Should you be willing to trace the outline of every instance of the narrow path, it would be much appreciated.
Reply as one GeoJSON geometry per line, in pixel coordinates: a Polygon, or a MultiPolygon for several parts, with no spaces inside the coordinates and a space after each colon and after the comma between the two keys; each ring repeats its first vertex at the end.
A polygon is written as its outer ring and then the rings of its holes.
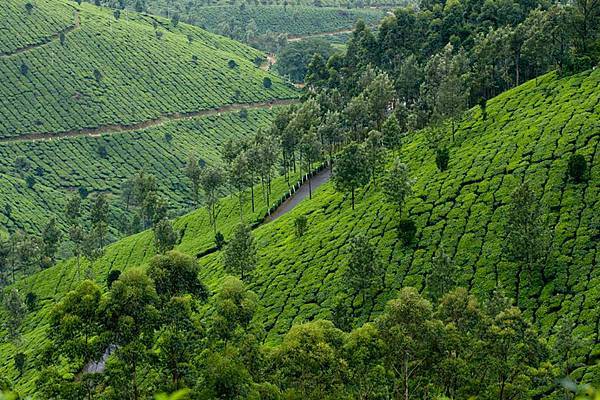
{"type": "Polygon", "coordinates": [[[107,134],[125,133],[142,130],[147,128],[159,126],[169,122],[194,118],[204,116],[218,115],[222,113],[236,111],[244,109],[253,110],[251,109],[269,108],[280,105],[288,105],[298,102],[298,99],[276,99],[271,101],[251,103],[239,103],[227,105],[218,108],[196,111],[185,113],[177,113],[160,116],[160,117],[129,125],[111,124],[93,128],[85,128],[53,133],[33,133],[25,134],[15,137],[10,137],[0,138],[0,143],[47,141],[66,138],[83,136],[96,137],[107,134]]]}
{"type": "Polygon", "coordinates": [[[33,44],[7,52],[0,53],[0,58],[8,58],[31,50],[37,48],[47,45],[54,41],[59,40],[61,35],[62,34],[66,35],[80,28],[80,18],[79,13],[76,9],[74,12],[74,23],[60,31],[53,34],[49,36],[43,38],[40,42],[33,44]]]}
{"type": "Polygon", "coordinates": [[[266,61],[262,64],[260,68],[265,71],[270,71],[271,67],[277,62],[275,54],[271,53],[267,53],[266,56],[266,61]]]}
{"type": "MultiPolygon", "coordinates": [[[[264,224],[275,220],[292,210],[296,205],[309,196],[309,183],[307,179],[293,195],[279,206],[271,215],[266,218],[264,224]]],[[[317,188],[331,179],[331,168],[325,168],[310,179],[310,185],[311,185],[313,194],[317,188]]]]}

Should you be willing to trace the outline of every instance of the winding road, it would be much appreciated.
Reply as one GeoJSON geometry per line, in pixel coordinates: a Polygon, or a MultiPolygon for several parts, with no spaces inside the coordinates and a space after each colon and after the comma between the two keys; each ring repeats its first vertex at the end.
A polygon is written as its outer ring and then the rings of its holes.
{"type": "MultiPolygon", "coordinates": [[[[265,219],[264,223],[272,222],[290,211],[303,200],[309,197],[309,183],[307,179],[294,194],[284,202],[269,216],[265,219]]],[[[328,181],[331,177],[331,168],[326,168],[316,174],[310,179],[310,183],[313,193],[320,186],[328,181]]]]}

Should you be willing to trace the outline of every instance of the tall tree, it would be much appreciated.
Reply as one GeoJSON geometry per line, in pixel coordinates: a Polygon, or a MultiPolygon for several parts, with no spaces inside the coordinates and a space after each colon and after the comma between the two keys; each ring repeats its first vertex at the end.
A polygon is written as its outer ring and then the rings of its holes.
{"type": "Polygon", "coordinates": [[[44,228],[42,235],[42,241],[43,247],[42,252],[43,256],[48,258],[49,260],[48,264],[50,265],[54,263],[56,258],[56,254],[62,237],[62,233],[57,225],[56,220],[53,216],[49,221],[44,228]]]}
{"type": "Polygon", "coordinates": [[[99,249],[103,249],[104,248],[108,231],[109,213],[109,205],[107,197],[103,192],[95,198],[90,211],[90,220],[92,224],[92,234],[97,238],[99,249]]]}
{"type": "Polygon", "coordinates": [[[238,224],[231,239],[225,248],[223,260],[225,270],[226,270],[232,273],[239,274],[242,280],[248,275],[248,273],[255,269],[257,265],[257,251],[254,239],[249,227],[243,224],[238,224]]]}
{"type": "MultiPolygon", "coordinates": [[[[512,193],[511,200],[507,211],[505,231],[505,253],[508,258],[523,263],[530,274],[545,260],[548,249],[548,234],[544,216],[539,200],[529,186],[528,182],[524,182],[512,193]]],[[[519,288],[517,288],[517,302],[518,300],[518,294],[519,288]]]]}
{"type": "Polygon", "coordinates": [[[167,251],[172,250],[176,243],[177,245],[178,236],[173,227],[171,222],[168,218],[164,218],[159,221],[153,226],[154,240],[155,246],[159,254],[163,254],[167,251]]]}
{"type": "Polygon", "coordinates": [[[355,143],[351,143],[339,153],[334,164],[332,177],[336,190],[341,191],[351,191],[352,210],[354,209],[355,199],[355,190],[367,184],[369,179],[370,171],[368,159],[363,148],[359,145],[355,143]]]}
{"type": "Polygon", "coordinates": [[[200,186],[202,171],[200,167],[196,158],[190,153],[185,169],[185,176],[189,179],[192,196],[193,201],[197,208],[199,204],[199,194],[200,186]]]}
{"type": "Polygon", "coordinates": [[[207,210],[209,215],[209,219],[215,235],[217,232],[217,222],[218,208],[220,189],[222,188],[225,179],[223,171],[219,166],[208,166],[203,169],[200,179],[200,186],[204,192],[207,210]]]}
{"type": "Polygon", "coordinates": [[[309,198],[312,198],[312,176],[311,178],[313,164],[321,159],[321,144],[317,136],[315,127],[301,137],[300,148],[302,163],[308,176],[309,198]]]}
{"type": "Polygon", "coordinates": [[[385,159],[385,153],[383,141],[383,136],[381,132],[375,130],[371,130],[368,134],[364,144],[365,148],[365,152],[369,163],[370,169],[370,175],[372,179],[374,184],[376,183],[376,177],[379,173],[383,166],[385,159]]]}
{"type": "Polygon", "coordinates": [[[240,222],[243,222],[243,211],[244,193],[247,188],[252,185],[252,181],[249,161],[245,152],[242,152],[236,156],[228,166],[227,175],[229,184],[234,190],[237,195],[239,203],[240,222]]]}
{"type": "Polygon", "coordinates": [[[383,181],[382,190],[389,202],[393,204],[397,209],[399,216],[402,217],[403,209],[407,197],[411,195],[413,191],[412,188],[414,181],[410,176],[408,166],[401,162],[400,158],[396,158],[391,168],[386,173],[383,181]]]}
{"type": "Polygon", "coordinates": [[[457,273],[456,268],[452,260],[444,251],[441,244],[436,251],[432,259],[432,267],[431,272],[427,278],[427,287],[428,293],[431,299],[436,302],[445,294],[454,289],[457,283],[457,273]]]}
{"type": "Polygon", "coordinates": [[[20,337],[20,329],[27,312],[27,307],[23,298],[17,289],[11,287],[5,295],[3,300],[3,304],[6,315],[6,319],[5,324],[7,328],[9,337],[16,342],[20,337]]]}

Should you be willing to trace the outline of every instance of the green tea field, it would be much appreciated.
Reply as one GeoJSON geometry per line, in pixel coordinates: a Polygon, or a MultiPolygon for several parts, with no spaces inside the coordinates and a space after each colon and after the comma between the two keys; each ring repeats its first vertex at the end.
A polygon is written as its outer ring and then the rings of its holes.
{"type": "MultiPolygon", "coordinates": [[[[329,182],[319,188],[311,200],[305,200],[290,212],[273,222],[259,227],[254,231],[258,244],[259,265],[249,282],[261,301],[256,318],[267,331],[267,343],[278,342],[293,324],[329,317],[336,298],[347,298],[357,316],[356,325],[380,313],[385,302],[396,295],[401,287],[412,286],[424,291],[432,266],[432,257],[438,248],[443,248],[460,271],[459,283],[484,300],[497,284],[506,290],[552,343],[557,326],[565,318],[575,318],[578,334],[592,342],[574,356],[580,364],[574,376],[589,382],[596,382],[600,375],[595,364],[599,354],[598,274],[597,267],[600,261],[600,227],[599,210],[600,170],[598,166],[600,127],[592,116],[600,111],[600,72],[596,70],[561,79],[552,73],[524,84],[489,101],[485,121],[478,108],[467,112],[457,132],[447,171],[439,173],[422,131],[405,137],[400,153],[415,179],[414,192],[405,208],[417,225],[417,244],[406,245],[396,236],[397,215],[374,184],[359,190],[355,211],[351,209],[349,197],[337,192],[329,182]],[[529,273],[502,256],[502,244],[505,233],[503,219],[511,193],[524,179],[534,189],[546,214],[552,242],[551,256],[541,271],[529,273]],[[377,247],[386,270],[374,294],[362,305],[362,297],[348,290],[342,280],[348,258],[348,241],[358,232],[364,232],[377,247]],[[584,156],[592,168],[585,182],[576,184],[565,179],[567,160],[575,152],[584,156]],[[294,218],[301,215],[308,217],[308,230],[301,240],[294,235],[294,218]]],[[[74,261],[70,260],[18,282],[16,287],[37,293],[41,300],[39,309],[28,315],[23,329],[28,355],[37,358],[48,322],[48,310],[79,280],[74,261]]],[[[144,232],[113,244],[102,258],[92,265],[93,277],[104,286],[108,271],[142,265],[154,254],[151,232],[144,232]]],[[[213,246],[207,214],[204,209],[177,219],[175,225],[182,237],[178,249],[194,256],[213,246]]],[[[200,257],[201,279],[216,291],[225,275],[220,251],[200,257]]],[[[223,200],[219,224],[227,239],[239,219],[235,197],[223,200]]],[[[9,367],[12,344],[1,344],[3,371],[11,377],[17,373],[9,367]]],[[[31,366],[20,381],[23,390],[29,388],[36,371],[31,366]]],[[[251,221],[264,214],[265,207],[251,215],[247,199],[245,218],[251,221]]],[[[284,193],[288,188],[280,178],[272,189],[275,195],[284,193]]]]}

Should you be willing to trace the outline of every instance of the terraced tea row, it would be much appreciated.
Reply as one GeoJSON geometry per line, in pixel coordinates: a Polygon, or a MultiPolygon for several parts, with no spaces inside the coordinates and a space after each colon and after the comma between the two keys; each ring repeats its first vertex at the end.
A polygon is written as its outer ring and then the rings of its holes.
{"type": "MultiPolygon", "coordinates": [[[[263,102],[278,98],[289,98],[297,96],[281,79],[257,68],[252,61],[262,56],[259,52],[226,39],[210,35],[200,29],[182,25],[177,29],[166,30],[159,24],[153,24],[154,19],[131,13],[117,19],[107,10],[83,3],[80,12],[81,27],[67,35],[64,41],[53,41],[45,45],[0,60],[0,73],[4,78],[0,85],[0,137],[7,138],[26,134],[67,132],[73,130],[94,128],[112,124],[131,125],[175,113],[186,113],[217,108],[225,104],[263,102]],[[263,82],[268,76],[273,84],[267,89],[263,82]]],[[[10,0],[11,4],[18,4],[18,0],[10,0]]],[[[72,19],[72,10],[67,13],[72,19]]]]}
{"type": "MultiPolygon", "coordinates": [[[[245,115],[232,111],[224,114],[190,118],[164,123],[158,126],[137,131],[96,137],[81,136],[58,140],[0,143],[0,173],[11,176],[18,194],[14,194],[14,188],[7,192],[4,204],[26,200],[37,205],[33,208],[27,207],[21,209],[16,203],[11,207],[16,210],[9,213],[0,206],[0,223],[9,230],[20,228],[30,232],[37,232],[52,214],[62,221],[65,193],[82,188],[87,192],[107,192],[116,198],[120,194],[122,182],[142,170],[156,176],[163,193],[170,200],[170,206],[177,211],[187,209],[191,203],[189,185],[183,171],[188,156],[192,154],[208,163],[214,163],[220,160],[219,150],[228,137],[247,137],[270,125],[278,108],[266,107],[246,110],[245,115]],[[35,219],[28,216],[26,211],[46,208],[45,201],[52,203],[47,206],[47,213],[35,213],[35,219]],[[29,189],[23,179],[32,175],[36,184],[29,189]],[[51,188],[54,196],[41,196],[40,188],[51,188]],[[26,170],[15,168],[17,159],[25,162],[26,170]]],[[[121,202],[114,197],[115,204],[121,202]]]]}
{"type": "MultiPolygon", "coordinates": [[[[331,184],[326,184],[312,200],[308,200],[288,214],[256,231],[261,264],[255,275],[253,288],[260,296],[262,308],[259,319],[269,332],[269,340],[276,341],[295,323],[329,317],[338,295],[352,304],[360,323],[372,318],[401,287],[412,286],[424,289],[432,268],[432,258],[438,248],[443,248],[460,270],[459,283],[485,299],[497,285],[508,291],[547,336],[552,337],[562,318],[573,317],[578,327],[576,332],[595,344],[582,350],[577,360],[586,365],[573,376],[589,381],[600,374],[594,363],[600,353],[597,305],[600,300],[600,273],[596,267],[600,264],[600,163],[600,126],[596,116],[600,111],[600,71],[559,80],[550,75],[506,93],[488,103],[488,118],[483,122],[479,111],[471,111],[461,126],[447,172],[438,172],[424,135],[419,134],[407,139],[402,149],[402,159],[409,164],[411,173],[416,179],[415,192],[407,206],[410,217],[416,222],[418,234],[415,246],[406,246],[397,236],[398,216],[384,199],[378,187],[370,186],[360,194],[355,212],[350,209],[349,199],[335,192],[331,184]],[[502,255],[507,206],[511,194],[522,180],[527,180],[540,198],[552,233],[552,250],[544,269],[529,274],[502,255]],[[361,296],[348,290],[344,283],[349,239],[360,232],[367,235],[380,253],[386,272],[372,299],[361,305],[361,296]],[[575,152],[583,155],[592,167],[588,181],[582,184],[567,182],[565,175],[568,157],[575,152]],[[293,237],[294,218],[300,215],[308,216],[308,232],[301,240],[293,237]]],[[[212,281],[225,274],[217,253],[201,260],[203,278],[212,281]]]]}

